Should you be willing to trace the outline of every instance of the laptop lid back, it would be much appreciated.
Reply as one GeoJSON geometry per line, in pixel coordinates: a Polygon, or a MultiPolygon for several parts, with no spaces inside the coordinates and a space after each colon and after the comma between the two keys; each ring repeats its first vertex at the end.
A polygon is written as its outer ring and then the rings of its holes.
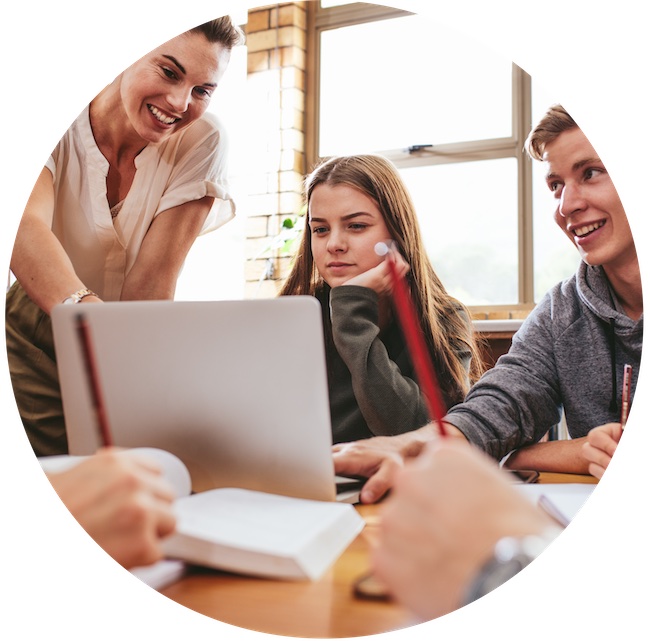
{"type": "Polygon", "coordinates": [[[194,492],[219,487],[239,487],[324,501],[336,498],[331,450],[332,439],[320,303],[310,296],[297,296],[257,300],[194,302],[146,301],[56,306],[51,313],[70,454],[91,454],[101,445],[75,322],[82,311],[90,331],[108,421],[116,447],[158,447],[179,456],[190,471],[194,492]]]}

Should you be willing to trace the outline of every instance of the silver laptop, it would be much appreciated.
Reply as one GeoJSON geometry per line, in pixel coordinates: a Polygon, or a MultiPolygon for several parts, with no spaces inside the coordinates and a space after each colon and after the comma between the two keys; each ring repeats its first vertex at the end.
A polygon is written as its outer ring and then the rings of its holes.
{"type": "Polygon", "coordinates": [[[313,297],[297,296],[274,299],[202,302],[148,301],[56,306],[51,313],[70,455],[92,454],[101,443],[77,330],[77,316],[82,311],[89,329],[108,422],[115,446],[161,448],[178,456],[190,471],[194,492],[219,487],[239,487],[319,500],[335,500],[336,494],[331,448],[332,440],[320,304],[313,297]]]}

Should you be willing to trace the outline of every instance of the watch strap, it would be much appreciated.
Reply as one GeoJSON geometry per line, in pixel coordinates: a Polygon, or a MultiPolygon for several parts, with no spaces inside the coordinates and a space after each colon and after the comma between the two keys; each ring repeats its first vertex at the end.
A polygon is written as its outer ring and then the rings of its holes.
{"type": "Polygon", "coordinates": [[[73,293],[62,301],[63,304],[77,304],[81,302],[85,297],[90,296],[98,296],[93,291],[87,288],[83,288],[73,293]]]}
{"type": "Polygon", "coordinates": [[[470,603],[480,598],[513,577],[532,562],[557,536],[563,528],[550,527],[540,534],[522,537],[505,537],[496,542],[492,555],[484,565],[470,585],[465,596],[464,604],[470,603]]]}

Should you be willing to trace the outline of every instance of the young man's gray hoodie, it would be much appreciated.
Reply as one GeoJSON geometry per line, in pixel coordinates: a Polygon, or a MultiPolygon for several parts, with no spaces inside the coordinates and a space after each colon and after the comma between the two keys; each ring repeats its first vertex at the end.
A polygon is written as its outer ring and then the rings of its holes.
{"type": "Polygon", "coordinates": [[[575,275],[552,288],[534,309],[513,338],[511,349],[472,387],[464,402],[451,409],[445,419],[464,433],[467,438],[496,459],[500,459],[514,449],[539,441],[549,429],[560,421],[562,408],[565,413],[569,435],[573,438],[585,436],[591,428],[606,423],[620,421],[623,366],[627,363],[633,366],[632,394],[636,386],[642,349],[643,315],[637,322],[631,319],[622,311],[601,266],[589,266],[582,262],[575,275]]]}

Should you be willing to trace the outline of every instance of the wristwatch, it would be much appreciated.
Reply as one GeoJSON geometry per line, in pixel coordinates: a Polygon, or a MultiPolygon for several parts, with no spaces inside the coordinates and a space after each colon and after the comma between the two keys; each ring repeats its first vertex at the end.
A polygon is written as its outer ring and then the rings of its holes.
{"type": "Polygon", "coordinates": [[[66,298],[61,302],[64,304],[77,304],[81,302],[84,297],[91,296],[98,296],[94,292],[87,288],[83,288],[75,292],[66,298]]]}
{"type": "Polygon", "coordinates": [[[499,540],[495,545],[492,557],[487,561],[469,587],[464,601],[465,605],[474,601],[484,596],[513,577],[532,562],[550,543],[562,530],[561,528],[549,528],[540,535],[520,537],[505,537],[499,540]]]}

